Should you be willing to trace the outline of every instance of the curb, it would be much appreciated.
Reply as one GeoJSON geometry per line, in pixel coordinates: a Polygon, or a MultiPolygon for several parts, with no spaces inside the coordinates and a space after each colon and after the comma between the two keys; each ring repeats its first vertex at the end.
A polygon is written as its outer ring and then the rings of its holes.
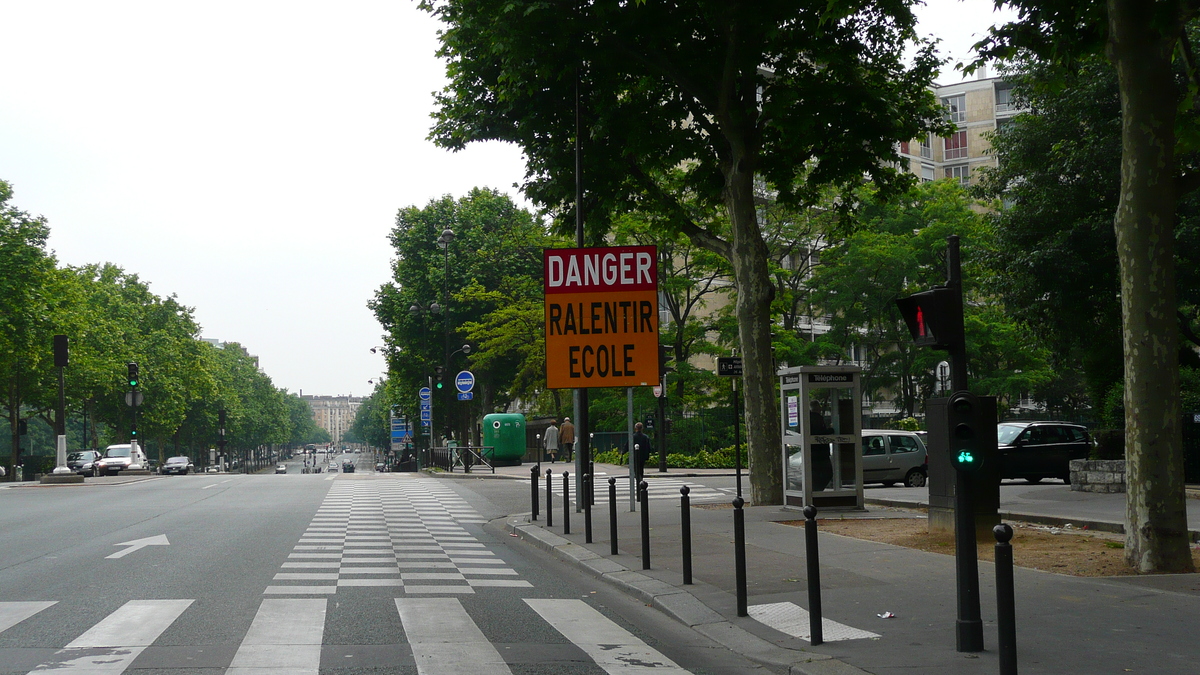
{"type": "Polygon", "coordinates": [[[618,563],[530,522],[527,514],[505,518],[506,531],[590,575],[611,584],[623,592],[656,609],[723,646],[756,662],[791,675],[868,675],[865,671],[823,654],[800,652],[774,644],[734,624],[684,589],[629,569],[618,563]]]}

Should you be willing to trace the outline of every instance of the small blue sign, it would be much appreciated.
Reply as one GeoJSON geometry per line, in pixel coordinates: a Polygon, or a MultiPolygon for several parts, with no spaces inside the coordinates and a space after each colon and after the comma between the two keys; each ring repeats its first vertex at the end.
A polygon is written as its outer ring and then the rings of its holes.
{"type": "Polygon", "coordinates": [[[473,400],[473,392],[459,392],[457,395],[457,400],[463,401],[468,400],[473,400]]]}
{"type": "Polygon", "coordinates": [[[419,405],[421,410],[431,410],[432,405],[431,401],[422,401],[419,405]]]}
{"type": "Polygon", "coordinates": [[[422,419],[421,422],[421,426],[424,427],[430,427],[431,423],[432,422],[428,419],[422,419]]]}
{"type": "Polygon", "coordinates": [[[429,387],[420,387],[418,394],[421,401],[427,401],[431,399],[431,391],[429,387]]]}
{"type": "MultiPolygon", "coordinates": [[[[457,374],[455,381],[455,385],[458,391],[464,393],[471,392],[475,383],[475,376],[469,371],[464,370],[457,374]]],[[[460,395],[459,400],[470,400],[468,399],[463,399],[460,395]]]]}
{"type": "Polygon", "coordinates": [[[421,410],[420,413],[420,419],[423,421],[427,421],[431,419],[431,411],[427,410],[421,410]]]}

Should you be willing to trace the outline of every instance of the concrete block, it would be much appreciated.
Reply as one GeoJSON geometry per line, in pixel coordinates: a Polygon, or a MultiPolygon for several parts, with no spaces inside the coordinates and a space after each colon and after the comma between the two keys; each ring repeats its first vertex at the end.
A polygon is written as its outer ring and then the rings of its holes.
{"type": "Polygon", "coordinates": [[[652,603],[654,607],[687,626],[692,627],[699,625],[721,622],[725,619],[718,613],[687,592],[669,594],[656,596],[652,603]]]}
{"type": "Polygon", "coordinates": [[[73,474],[42,474],[40,478],[40,483],[44,485],[53,484],[83,484],[85,480],[84,476],[73,474]]]}

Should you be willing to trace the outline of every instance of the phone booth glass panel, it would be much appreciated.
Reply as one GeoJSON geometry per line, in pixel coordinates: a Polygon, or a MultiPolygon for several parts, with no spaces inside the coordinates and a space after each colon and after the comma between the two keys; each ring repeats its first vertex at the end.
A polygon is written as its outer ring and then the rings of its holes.
{"type": "Polygon", "coordinates": [[[820,508],[863,509],[860,368],[853,366],[802,366],[780,370],[785,505],[801,507],[810,504],[820,508]]]}

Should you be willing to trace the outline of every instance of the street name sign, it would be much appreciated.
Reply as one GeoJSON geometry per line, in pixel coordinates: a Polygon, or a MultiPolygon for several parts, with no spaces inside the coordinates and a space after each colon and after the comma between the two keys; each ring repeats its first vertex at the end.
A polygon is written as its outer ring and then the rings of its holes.
{"type": "Polygon", "coordinates": [[[647,386],[657,381],[659,372],[657,250],[655,246],[624,246],[569,249],[545,249],[543,253],[545,302],[544,311],[546,346],[547,386],[551,389],[647,386]]]}

